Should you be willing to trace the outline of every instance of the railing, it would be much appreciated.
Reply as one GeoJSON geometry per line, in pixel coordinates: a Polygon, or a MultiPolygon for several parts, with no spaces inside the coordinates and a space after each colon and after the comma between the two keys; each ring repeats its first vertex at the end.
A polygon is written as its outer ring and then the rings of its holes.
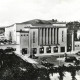
{"type": "Polygon", "coordinates": [[[8,40],[4,39],[6,40],[0,40],[0,45],[12,44],[16,44],[16,41],[12,41],[8,40]]]}

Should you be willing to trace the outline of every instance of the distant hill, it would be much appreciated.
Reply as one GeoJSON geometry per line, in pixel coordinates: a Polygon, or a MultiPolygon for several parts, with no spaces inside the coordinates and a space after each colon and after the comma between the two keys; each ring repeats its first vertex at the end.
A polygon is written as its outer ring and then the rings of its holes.
{"type": "Polygon", "coordinates": [[[22,22],[22,24],[50,24],[54,22],[56,22],[58,21],[53,19],[51,20],[46,20],[34,19],[35,20],[25,21],[27,22],[22,22]]]}

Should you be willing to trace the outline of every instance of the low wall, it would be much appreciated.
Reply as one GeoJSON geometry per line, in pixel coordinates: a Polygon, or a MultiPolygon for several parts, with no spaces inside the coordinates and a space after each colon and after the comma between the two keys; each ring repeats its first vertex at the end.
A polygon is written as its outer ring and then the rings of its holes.
{"type": "Polygon", "coordinates": [[[16,53],[19,54],[20,54],[20,45],[18,44],[7,44],[3,45],[0,45],[0,49],[6,49],[7,47],[11,47],[16,49],[16,53]]]}

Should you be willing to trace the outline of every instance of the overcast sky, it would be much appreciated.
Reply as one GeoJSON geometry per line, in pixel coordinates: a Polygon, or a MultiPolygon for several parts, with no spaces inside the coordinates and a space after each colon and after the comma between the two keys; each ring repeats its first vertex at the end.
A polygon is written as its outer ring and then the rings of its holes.
{"type": "Polygon", "coordinates": [[[52,19],[58,19],[60,21],[76,21],[76,20],[80,21],[80,0],[0,0],[0,26],[9,25],[15,23],[23,22],[28,20],[37,19],[49,20],[52,19]]]}

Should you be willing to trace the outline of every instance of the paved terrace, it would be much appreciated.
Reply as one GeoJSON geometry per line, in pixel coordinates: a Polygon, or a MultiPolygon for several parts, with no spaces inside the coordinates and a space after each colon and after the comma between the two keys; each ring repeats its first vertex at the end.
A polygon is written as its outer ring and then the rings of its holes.
{"type": "MultiPolygon", "coordinates": [[[[24,60],[24,61],[35,64],[40,64],[40,66],[42,61],[47,61],[47,62],[55,65],[56,66],[62,65],[66,63],[65,62],[64,53],[60,53],[48,54],[50,53],[45,54],[35,55],[39,58],[35,59],[32,59],[27,56],[28,55],[21,55],[21,53],[19,54],[15,54],[20,57],[24,60]]],[[[73,55],[77,52],[79,51],[77,51],[70,51],[72,52],[67,52],[66,54],[74,56],[73,55]]]]}

